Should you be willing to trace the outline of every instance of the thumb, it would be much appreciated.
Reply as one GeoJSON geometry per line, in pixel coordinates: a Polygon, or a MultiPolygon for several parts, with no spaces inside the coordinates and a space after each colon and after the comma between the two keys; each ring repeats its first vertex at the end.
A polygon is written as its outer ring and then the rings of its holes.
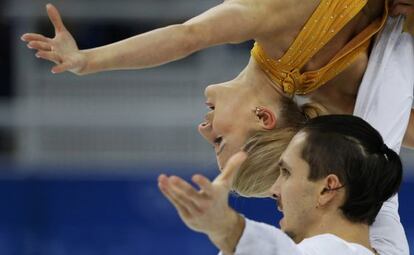
{"type": "Polygon", "coordinates": [[[55,29],[55,32],[60,32],[66,29],[65,28],[65,27],[62,20],[60,15],[56,7],[49,3],[46,6],[47,13],[55,29]]]}
{"type": "Polygon", "coordinates": [[[240,151],[233,155],[227,162],[221,174],[215,178],[214,183],[218,183],[219,182],[223,184],[229,190],[230,190],[235,176],[240,167],[247,157],[247,153],[243,151],[240,151]]]}

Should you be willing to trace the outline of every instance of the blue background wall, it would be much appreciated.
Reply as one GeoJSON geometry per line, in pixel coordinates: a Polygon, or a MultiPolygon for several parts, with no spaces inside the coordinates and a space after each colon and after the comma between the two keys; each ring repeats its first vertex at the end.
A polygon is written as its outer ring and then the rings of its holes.
{"type": "MultiPolygon", "coordinates": [[[[0,254],[15,255],[113,255],[162,254],[199,255],[216,254],[216,250],[204,235],[189,231],[180,220],[173,208],[157,189],[156,174],[139,178],[111,180],[91,177],[87,179],[71,176],[47,177],[43,176],[21,177],[4,177],[0,184],[0,254]]],[[[234,208],[251,218],[258,219],[276,225],[279,217],[274,201],[269,199],[246,199],[232,196],[231,201],[234,208]]],[[[414,244],[414,208],[411,197],[414,192],[414,179],[407,178],[400,191],[400,212],[411,246],[414,244]]]]}

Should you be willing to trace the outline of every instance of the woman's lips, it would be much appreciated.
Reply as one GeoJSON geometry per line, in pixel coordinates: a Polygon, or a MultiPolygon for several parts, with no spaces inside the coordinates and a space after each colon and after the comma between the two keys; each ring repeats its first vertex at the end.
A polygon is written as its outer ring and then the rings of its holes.
{"type": "MultiPolygon", "coordinates": [[[[210,137],[210,135],[207,135],[207,132],[211,132],[212,125],[211,124],[207,119],[207,114],[204,122],[200,123],[198,127],[201,132],[201,133],[206,134],[205,138],[209,140],[214,146],[215,151],[217,156],[222,153],[225,144],[218,144],[214,141],[219,137],[210,137]]],[[[213,135],[212,133],[211,135],[213,135]]]]}

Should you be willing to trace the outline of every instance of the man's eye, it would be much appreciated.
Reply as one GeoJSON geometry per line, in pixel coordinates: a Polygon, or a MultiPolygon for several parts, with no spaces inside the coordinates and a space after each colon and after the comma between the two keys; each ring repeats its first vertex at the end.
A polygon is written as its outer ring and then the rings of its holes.
{"type": "Polygon", "coordinates": [[[285,168],[281,168],[280,171],[280,175],[285,176],[285,177],[290,176],[290,172],[286,169],[285,168]]]}
{"type": "Polygon", "coordinates": [[[207,107],[211,110],[215,110],[215,108],[216,107],[212,106],[207,107]]]}

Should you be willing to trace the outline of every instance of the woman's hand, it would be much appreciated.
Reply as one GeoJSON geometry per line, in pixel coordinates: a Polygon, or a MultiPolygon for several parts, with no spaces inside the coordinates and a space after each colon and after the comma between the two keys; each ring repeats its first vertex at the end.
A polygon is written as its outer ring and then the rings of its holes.
{"type": "Polygon", "coordinates": [[[164,195],[174,206],[177,210],[181,218],[190,229],[207,234],[220,250],[224,252],[232,252],[237,244],[244,228],[244,219],[232,209],[228,205],[228,196],[236,172],[247,156],[244,152],[239,152],[229,159],[222,173],[212,182],[202,175],[196,175],[191,179],[199,186],[199,190],[194,189],[192,185],[180,178],[175,176],[168,177],[165,175],[160,175],[158,179],[158,184],[160,189],[164,195]]]}
{"type": "Polygon", "coordinates": [[[401,15],[407,16],[411,14],[414,14],[414,0],[394,0],[391,5],[390,11],[390,15],[392,16],[396,16],[401,15]]]}
{"type": "Polygon", "coordinates": [[[25,34],[20,38],[27,43],[28,48],[37,50],[36,57],[51,61],[57,65],[52,68],[52,73],[61,73],[66,71],[70,71],[76,74],[80,74],[85,67],[87,62],[86,56],[78,49],[76,42],[64,25],[57,9],[51,4],[47,4],[46,7],[49,18],[53,25],[55,30],[55,37],[51,39],[40,34],[30,33],[25,34]]]}

